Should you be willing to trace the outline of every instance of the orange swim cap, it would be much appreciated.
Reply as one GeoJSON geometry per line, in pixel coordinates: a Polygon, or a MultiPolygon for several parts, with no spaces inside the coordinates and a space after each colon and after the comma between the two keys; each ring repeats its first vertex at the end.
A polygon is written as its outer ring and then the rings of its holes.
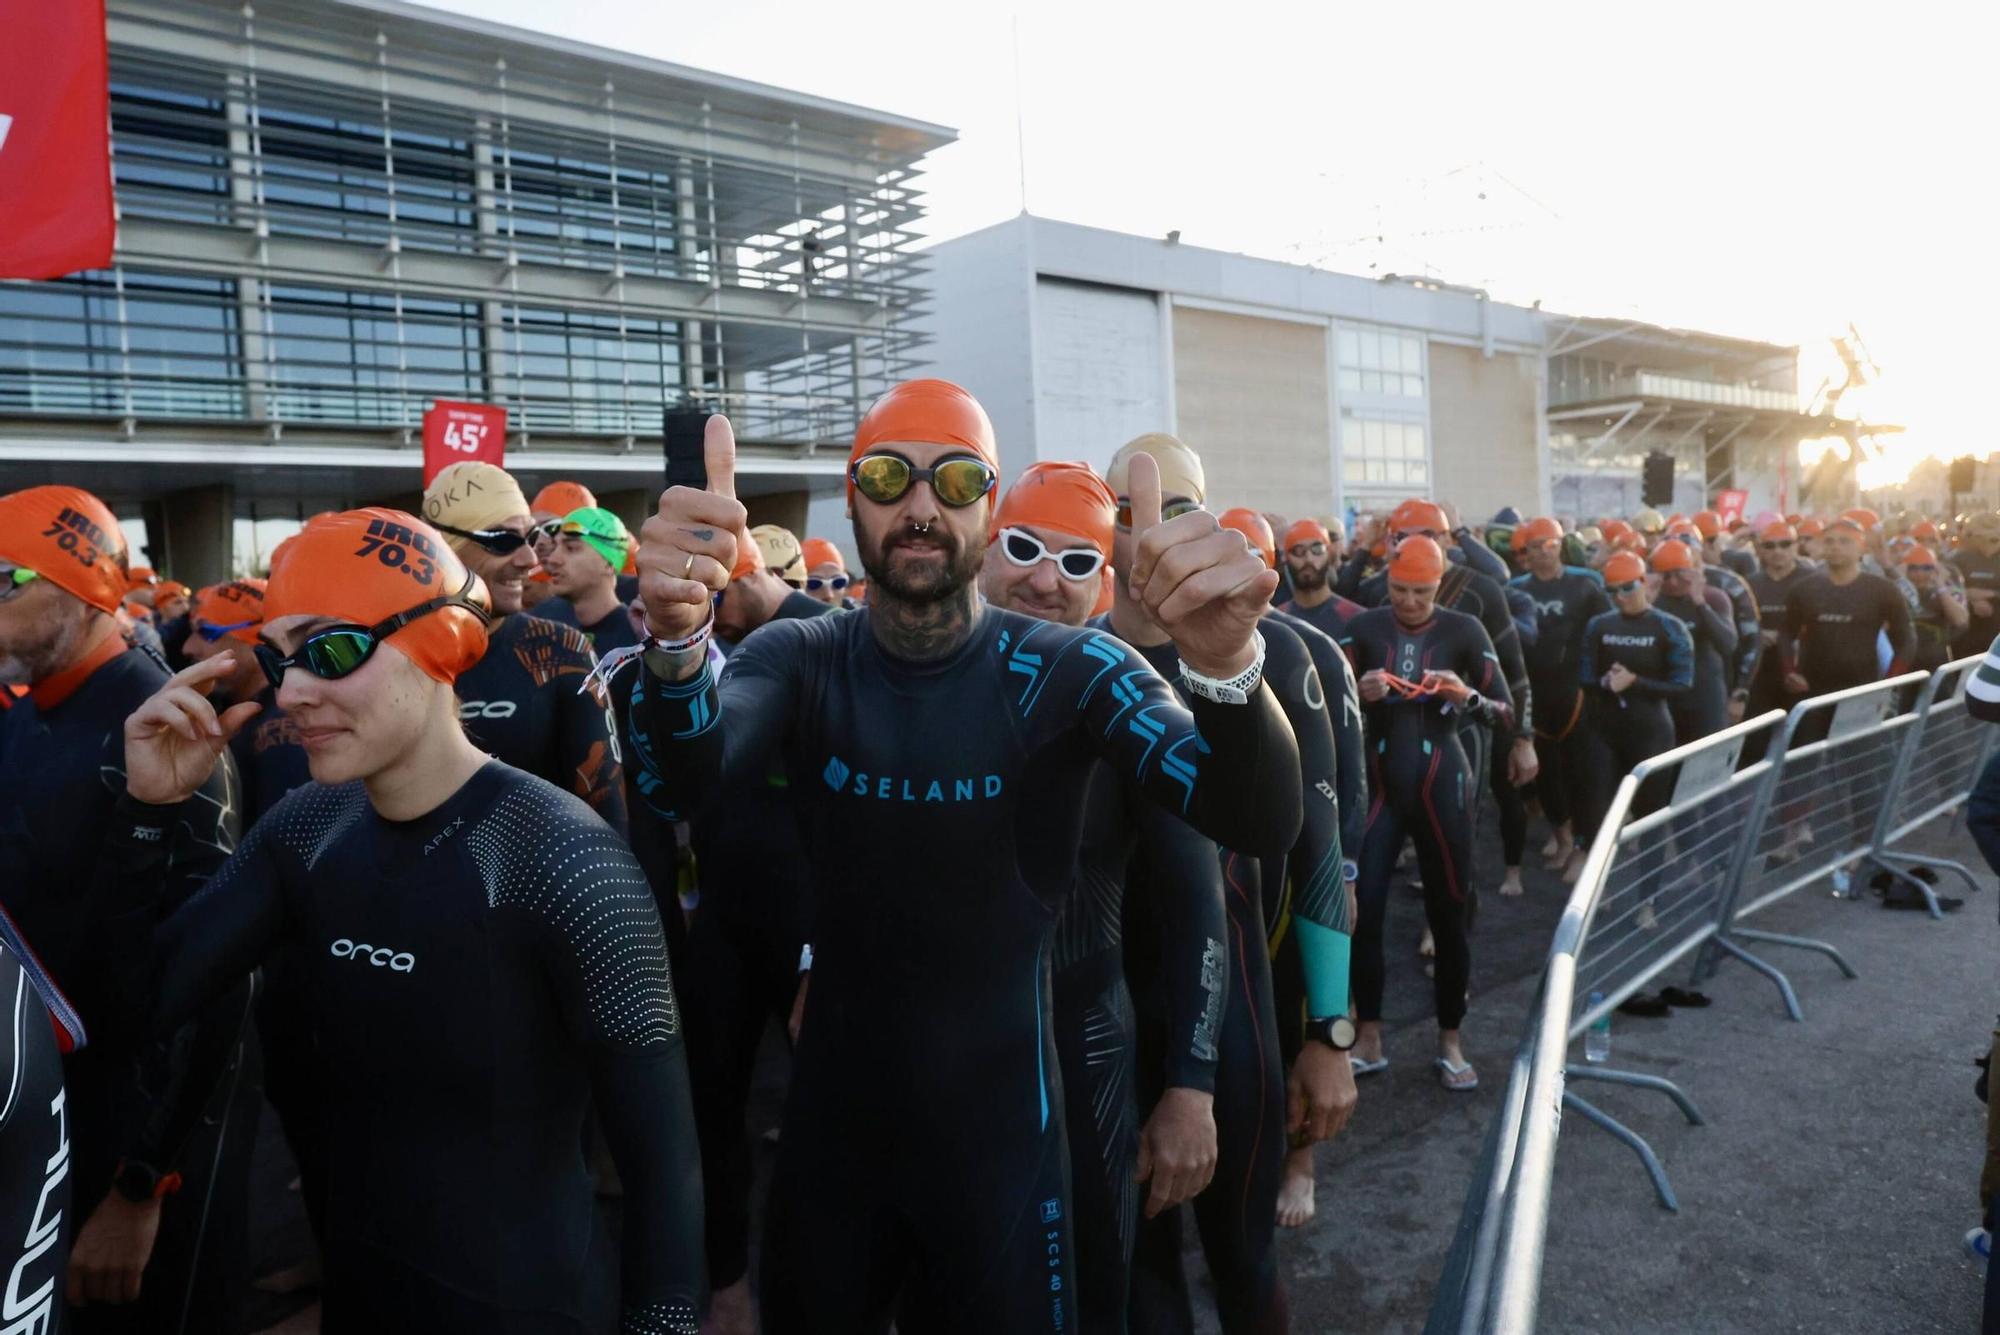
{"type": "Polygon", "coordinates": [[[1775,522],[1766,525],[1757,535],[1759,541],[1796,541],[1798,534],[1791,524],[1786,522],[1775,522]]]}
{"type": "Polygon", "coordinates": [[[580,508],[597,508],[597,500],[588,488],[574,481],[559,480],[545,485],[536,495],[530,505],[532,514],[563,517],[580,508]]]}
{"type": "MultiPolygon", "coordinates": [[[[899,383],[876,401],[858,425],[849,460],[850,465],[872,450],[900,443],[929,443],[956,447],[980,457],[997,472],[1000,466],[993,427],[982,405],[964,388],[942,379],[917,379],[899,383]]],[[[846,488],[851,503],[854,490],[851,477],[846,488]]]]}
{"type": "Polygon", "coordinates": [[[1927,547],[1919,545],[1909,550],[1904,557],[1904,566],[1917,565],[1937,566],[1938,562],[1935,553],[1927,547]]]}
{"type": "Polygon", "coordinates": [[[809,536],[802,545],[802,554],[808,571],[823,565],[832,564],[845,571],[844,558],[837,547],[827,539],[809,536]]]}
{"type": "Polygon", "coordinates": [[[243,578],[203,588],[193,602],[192,621],[212,627],[233,626],[224,637],[254,645],[265,616],[265,607],[268,585],[265,579],[243,578]]]}
{"type": "Polygon", "coordinates": [[[54,485],[29,488],[0,497],[0,557],[31,570],[89,605],[108,613],[116,613],[130,586],[127,542],[114,516],[98,498],[78,487],[54,485]]]}
{"type": "Polygon", "coordinates": [[[1871,532],[1880,526],[1880,516],[1874,510],[1863,507],[1856,507],[1842,512],[1838,519],[1852,522],[1864,532],[1871,532]]]}
{"type": "Polygon", "coordinates": [[[1537,517],[1526,522],[1515,530],[1514,539],[1518,545],[1516,550],[1523,550],[1531,543],[1544,540],[1553,540],[1560,541],[1564,535],[1560,524],[1555,519],[1546,517],[1537,517]]]}
{"type": "MultiPolygon", "coordinates": [[[[372,508],[342,512],[309,525],[276,549],[264,604],[266,623],[301,614],[331,618],[366,627],[465,588],[470,601],[491,607],[485,586],[469,573],[441,535],[413,515],[388,509],[372,508]]],[[[390,634],[385,643],[399,650],[429,676],[448,684],[481,659],[487,646],[486,620],[463,608],[445,607],[417,618],[390,634]]]]}
{"type": "Polygon", "coordinates": [[[1652,555],[1651,564],[1654,571],[1662,573],[1695,569],[1697,565],[1693,550],[1688,543],[1676,541],[1661,542],[1652,555]]]}
{"type": "Polygon", "coordinates": [[[1696,529],[1705,540],[1719,536],[1722,530],[1722,522],[1718,513],[1711,510],[1704,510],[1696,514],[1692,519],[1696,529]]]}
{"type": "Polygon", "coordinates": [[[1398,505],[1388,518],[1388,531],[1392,534],[1397,533],[1426,532],[1444,534],[1451,530],[1443,508],[1426,500],[1411,498],[1398,505]]]}
{"type": "Polygon", "coordinates": [[[1029,465],[1001,500],[990,524],[989,542],[1006,526],[1023,525],[1053,530],[1094,544],[1108,563],[1111,557],[1118,502],[1109,487],[1086,463],[1046,461],[1029,465]]]}
{"type": "Polygon", "coordinates": [[[1398,544],[1387,568],[1388,578],[1394,582],[1411,585],[1427,585],[1440,583],[1446,570],[1446,559],[1440,546],[1431,538],[1420,535],[1411,535],[1398,544]]]}
{"type": "Polygon", "coordinates": [[[1796,523],[1796,529],[1800,538],[1816,538],[1822,536],[1825,527],[1818,519],[1811,517],[1805,517],[1796,523]]]}
{"type": "Polygon", "coordinates": [[[1602,574],[1607,586],[1645,580],[1646,568],[1640,557],[1632,552],[1622,551],[1613,555],[1604,565],[1602,574]]]}
{"type": "Polygon", "coordinates": [[[1272,568],[1276,565],[1275,541],[1268,521],[1257,511],[1244,507],[1234,507],[1222,513],[1217,520],[1222,528],[1238,532],[1248,540],[1253,550],[1272,568]]]}
{"type": "Polygon", "coordinates": [[[1318,521],[1310,518],[1303,518],[1290,525],[1284,536],[1284,546],[1287,551],[1294,545],[1307,544],[1316,541],[1327,544],[1331,548],[1332,540],[1329,530],[1318,521]]]}

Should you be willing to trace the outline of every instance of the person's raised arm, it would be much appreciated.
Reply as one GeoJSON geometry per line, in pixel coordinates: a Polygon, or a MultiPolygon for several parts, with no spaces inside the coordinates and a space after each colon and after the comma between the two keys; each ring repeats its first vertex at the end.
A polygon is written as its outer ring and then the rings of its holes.
{"type": "Polygon", "coordinates": [[[1724,591],[1733,611],[1735,642],[1733,649],[1724,652],[1732,667],[1731,691],[1745,696],[1754,678],[1762,652],[1761,617],[1755,596],[1745,579],[1737,575],[1724,591]]]}
{"type": "Polygon", "coordinates": [[[1090,717],[1087,729],[1109,760],[1148,794],[1220,844],[1251,856],[1278,856],[1291,846],[1299,830],[1301,801],[1297,745],[1269,687],[1262,680],[1263,650],[1257,627],[1278,579],[1241,536],[1198,509],[1161,524],[1159,474],[1150,456],[1138,455],[1132,461],[1130,480],[1136,556],[1130,578],[1133,595],[1174,642],[1192,709],[1184,709],[1163,680],[1142,660],[1126,651],[1122,664],[1106,664],[1103,675],[1116,674],[1118,688],[1090,690],[1084,706],[1090,717]]]}
{"type": "Polygon", "coordinates": [[[1701,631],[1727,663],[1738,647],[1738,627],[1732,616],[1727,598],[1718,591],[1707,591],[1716,593],[1722,605],[1719,609],[1705,596],[1696,600],[1697,623],[1701,631]]]}
{"type": "Polygon", "coordinates": [[[727,586],[740,543],[747,542],[747,513],[734,496],[735,441],[728,419],[718,414],[708,419],[705,438],[706,488],[672,487],[662,494],[657,513],[643,524],[636,561],[650,637],[643,656],[644,669],[611,684],[632,692],[626,764],[639,766],[635,783],[656,815],[668,820],[685,817],[703,798],[716,792],[725,774],[749,773],[774,751],[789,719],[793,681],[789,664],[753,636],[730,658],[728,691],[719,690],[706,657],[716,598],[727,586]]]}

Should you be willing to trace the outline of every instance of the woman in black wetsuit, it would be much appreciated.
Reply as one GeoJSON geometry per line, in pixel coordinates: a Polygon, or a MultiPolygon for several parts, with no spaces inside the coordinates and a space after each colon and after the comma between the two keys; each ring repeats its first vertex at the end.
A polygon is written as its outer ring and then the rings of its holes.
{"type": "MultiPolygon", "coordinates": [[[[142,953],[151,938],[150,1024],[168,1027],[284,945],[304,962],[327,1095],[326,1331],[693,1333],[700,1272],[701,1194],[678,1018],[658,912],[626,847],[580,799],[481,754],[461,730],[452,683],[485,649],[484,591],[434,530],[405,513],[364,509],[319,520],[291,543],[272,576],[259,655],[298,731],[316,781],[278,802],[203,890],[161,925],[134,911],[125,928],[142,953]],[[584,1110],[593,1103],[625,1184],[621,1298],[581,1150],[584,1110]]],[[[244,702],[217,715],[204,696],[222,665],[195,664],[163,687],[125,725],[128,793],[114,834],[137,902],[174,811],[258,706],[244,702]]]]}

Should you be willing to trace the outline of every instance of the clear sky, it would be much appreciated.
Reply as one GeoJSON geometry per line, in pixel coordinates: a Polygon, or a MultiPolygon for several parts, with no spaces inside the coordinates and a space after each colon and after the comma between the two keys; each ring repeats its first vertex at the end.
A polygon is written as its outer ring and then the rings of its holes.
{"type": "Polygon", "coordinates": [[[954,126],[961,141],[928,160],[930,234],[949,237],[1014,215],[1023,205],[1043,216],[1153,236],[1179,228],[1185,242],[1359,273],[1425,273],[1559,311],[1633,318],[1803,345],[1803,390],[1837,368],[1824,339],[1855,323],[1882,370],[1880,384],[1849,402],[1910,428],[1875,483],[1924,454],[1990,453],[1992,353],[1976,322],[1993,309],[1994,164],[1996,7],[1976,4],[1486,4],[1124,5],[1028,0],[1016,7],[882,1],[838,5],[752,0],[698,6],[639,0],[440,0],[441,7],[954,126]]]}

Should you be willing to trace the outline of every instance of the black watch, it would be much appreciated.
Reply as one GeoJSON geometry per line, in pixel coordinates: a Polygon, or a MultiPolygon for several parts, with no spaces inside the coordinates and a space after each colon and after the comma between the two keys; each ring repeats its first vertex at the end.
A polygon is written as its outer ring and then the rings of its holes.
{"type": "Polygon", "coordinates": [[[182,1183],[179,1173],[163,1173],[149,1165],[135,1160],[122,1160],[115,1175],[113,1185],[120,1195],[130,1202],[139,1203],[160,1199],[177,1191],[182,1183]]]}
{"type": "Polygon", "coordinates": [[[1305,1037],[1319,1041],[1338,1051],[1345,1052],[1352,1049],[1358,1039],[1358,1030],[1353,1020],[1344,1015],[1323,1019],[1309,1019],[1305,1026],[1305,1037]]]}

